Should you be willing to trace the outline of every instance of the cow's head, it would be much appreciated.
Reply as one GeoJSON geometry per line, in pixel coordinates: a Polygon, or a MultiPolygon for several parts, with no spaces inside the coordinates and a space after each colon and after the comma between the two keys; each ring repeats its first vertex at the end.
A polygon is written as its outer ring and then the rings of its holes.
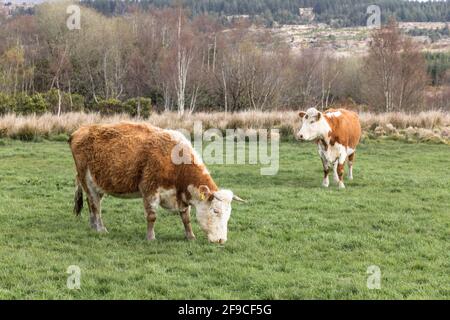
{"type": "Polygon", "coordinates": [[[310,108],[305,112],[300,112],[299,115],[302,120],[302,124],[300,129],[296,135],[297,140],[303,140],[310,141],[318,139],[327,136],[330,130],[330,126],[324,117],[323,113],[314,108],[310,108]]]}
{"type": "Polygon", "coordinates": [[[232,200],[235,200],[243,202],[243,200],[233,194],[233,192],[229,190],[220,190],[212,193],[208,186],[203,185],[198,188],[191,187],[189,190],[192,196],[192,202],[196,208],[196,215],[201,227],[206,233],[210,242],[222,244],[227,241],[228,221],[230,217],[232,208],[231,207],[232,200]]]}

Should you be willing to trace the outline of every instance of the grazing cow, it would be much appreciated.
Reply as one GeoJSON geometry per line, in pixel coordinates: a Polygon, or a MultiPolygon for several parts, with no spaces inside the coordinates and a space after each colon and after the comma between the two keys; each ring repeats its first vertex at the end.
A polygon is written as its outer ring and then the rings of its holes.
{"type": "Polygon", "coordinates": [[[330,109],[322,113],[313,107],[304,112],[300,112],[299,115],[302,120],[302,125],[296,136],[298,140],[315,141],[318,145],[318,149],[323,165],[324,173],[323,186],[328,188],[329,184],[328,172],[333,165],[334,172],[334,179],[338,184],[340,188],[345,188],[343,180],[344,164],[348,157],[348,179],[353,180],[353,166],[356,149],[361,137],[361,128],[358,115],[354,112],[343,109],[330,109]]]}
{"type": "Polygon", "coordinates": [[[179,131],[165,130],[145,124],[122,123],[113,125],[97,125],[83,126],[73,133],[69,141],[77,172],[77,186],[74,211],[79,216],[83,203],[83,191],[87,194],[90,216],[90,226],[98,232],[107,232],[101,217],[101,201],[104,194],[122,198],[143,198],[145,213],[148,224],[147,240],[155,240],[154,226],[156,219],[157,206],[179,212],[185,228],[186,239],[195,239],[190,222],[190,209],[192,204],[196,209],[199,224],[206,233],[209,241],[223,244],[227,239],[227,225],[230,217],[232,200],[244,201],[228,190],[219,190],[206,168],[188,140],[179,131]],[[174,161],[174,150],[178,150],[187,161],[174,161]]]}

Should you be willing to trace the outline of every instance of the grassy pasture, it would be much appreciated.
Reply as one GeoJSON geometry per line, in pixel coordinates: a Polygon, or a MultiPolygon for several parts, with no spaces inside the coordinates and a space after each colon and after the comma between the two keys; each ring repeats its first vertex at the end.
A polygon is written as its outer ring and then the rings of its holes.
{"type": "Polygon", "coordinates": [[[3,139],[0,143],[0,298],[51,299],[127,298],[148,299],[241,299],[331,299],[409,299],[450,298],[450,147],[446,145],[408,144],[403,142],[366,140],[359,148],[354,171],[355,180],[346,182],[347,189],[339,191],[333,183],[328,190],[321,187],[322,169],[315,147],[311,144],[282,143],[280,151],[280,172],[274,177],[261,177],[258,165],[208,166],[219,186],[233,189],[238,195],[249,200],[248,204],[235,204],[229,226],[229,241],[223,246],[209,244],[194,218],[194,230],[198,240],[189,243],[183,239],[183,228],[179,216],[161,210],[156,225],[157,242],[145,242],[146,227],[141,200],[123,200],[107,197],[103,202],[103,219],[110,234],[97,234],[89,229],[86,206],[79,220],[72,213],[74,167],[68,145],[63,142],[28,143],[3,139]],[[381,290],[369,290],[366,285],[367,277],[366,270],[371,264],[381,268],[381,290]],[[78,265],[82,272],[80,290],[68,290],[66,268],[71,265],[78,265]]]}

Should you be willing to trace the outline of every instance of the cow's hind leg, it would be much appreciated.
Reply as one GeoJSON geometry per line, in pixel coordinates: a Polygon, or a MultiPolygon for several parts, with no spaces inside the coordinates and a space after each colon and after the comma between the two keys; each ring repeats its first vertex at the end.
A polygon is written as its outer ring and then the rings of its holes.
{"type": "Polygon", "coordinates": [[[86,182],[86,191],[90,214],[90,226],[98,232],[108,232],[104,225],[102,220],[101,213],[101,201],[104,195],[100,192],[98,190],[94,183],[93,179],[91,178],[90,174],[87,174],[85,184],[86,182]]]}
{"type": "Polygon", "coordinates": [[[353,180],[353,165],[355,156],[355,152],[352,153],[352,154],[348,156],[348,170],[349,170],[348,174],[348,178],[349,180],[353,180]]]}
{"type": "Polygon", "coordinates": [[[195,236],[192,230],[192,228],[190,220],[190,207],[188,207],[185,209],[180,211],[180,215],[184,225],[185,229],[185,233],[186,239],[190,240],[194,240],[195,238],[195,236]]]}
{"type": "Polygon", "coordinates": [[[94,196],[88,193],[87,197],[87,201],[89,206],[90,216],[90,227],[98,232],[107,232],[107,230],[103,223],[101,216],[101,195],[94,195],[94,196]]]}
{"type": "Polygon", "coordinates": [[[339,180],[338,185],[340,189],[344,189],[345,187],[343,179],[344,173],[344,166],[347,156],[347,154],[342,152],[339,157],[338,161],[336,162],[337,164],[337,172],[338,178],[339,180]]]}
{"type": "Polygon", "coordinates": [[[103,223],[101,215],[101,201],[103,196],[104,195],[90,190],[87,193],[87,200],[89,206],[90,216],[90,227],[98,232],[108,232],[106,228],[103,223]]]}
{"type": "Polygon", "coordinates": [[[156,219],[156,211],[158,204],[158,202],[155,197],[144,197],[144,204],[145,214],[147,222],[147,240],[151,241],[156,239],[155,237],[154,226],[156,219]]]}
{"type": "Polygon", "coordinates": [[[83,189],[77,177],[76,182],[76,189],[74,197],[74,207],[73,211],[76,216],[79,216],[81,213],[83,206],[83,189]]]}

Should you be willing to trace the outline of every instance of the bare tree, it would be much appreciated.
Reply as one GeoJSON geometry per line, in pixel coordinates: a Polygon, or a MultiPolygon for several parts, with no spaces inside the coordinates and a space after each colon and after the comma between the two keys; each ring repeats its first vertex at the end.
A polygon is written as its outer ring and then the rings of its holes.
{"type": "Polygon", "coordinates": [[[332,95],[332,90],[338,78],[341,74],[341,69],[339,66],[339,60],[330,53],[329,52],[325,52],[322,59],[320,64],[321,86],[321,104],[322,110],[328,109],[331,103],[333,103],[334,99],[332,95]]]}
{"type": "Polygon", "coordinates": [[[193,48],[190,37],[191,35],[184,31],[182,35],[182,22],[184,17],[182,14],[182,10],[180,6],[179,8],[177,32],[177,62],[175,86],[177,98],[178,112],[179,115],[183,115],[185,111],[185,99],[186,83],[189,70],[191,63],[193,59],[193,48]]]}
{"type": "Polygon", "coordinates": [[[290,98],[289,104],[299,108],[307,108],[313,106],[318,106],[321,104],[322,92],[322,82],[321,63],[323,54],[320,50],[313,48],[308,49],[304,49],[299,56],[294,57],[289,72],[289,82],[290,86],[288,94],[290,98]]]}
{"type": "Polygon", "coordinates": [[[425,88],[428,82],[428,78],[426,68],[426,62],[424,57],[417,45],[409,38],[405,38],[402,42],[402,47],[400,55],[400,66],[399,64],[400,71],[398,75],[398,89],[397,87],[398,94],[396,97],[396,103],[398,110],[408,110],[420,108],[423,105],[425,88]]]}
{"type": "Polygon", "coordinates": [[[387,26],[375,31],[372,35],[372,39],[369,48],[369,54],[364,64],[365,78],[364,90],[367,102],[374,108],[388,112],[396,110],[412,109],[417,108],[423,103],[423,90],[427,82],[426,71],[426,65],[418,47],[413,44],[411,40],[401,35],[397,25],[395,21],[391,20],[387,26]]]}

